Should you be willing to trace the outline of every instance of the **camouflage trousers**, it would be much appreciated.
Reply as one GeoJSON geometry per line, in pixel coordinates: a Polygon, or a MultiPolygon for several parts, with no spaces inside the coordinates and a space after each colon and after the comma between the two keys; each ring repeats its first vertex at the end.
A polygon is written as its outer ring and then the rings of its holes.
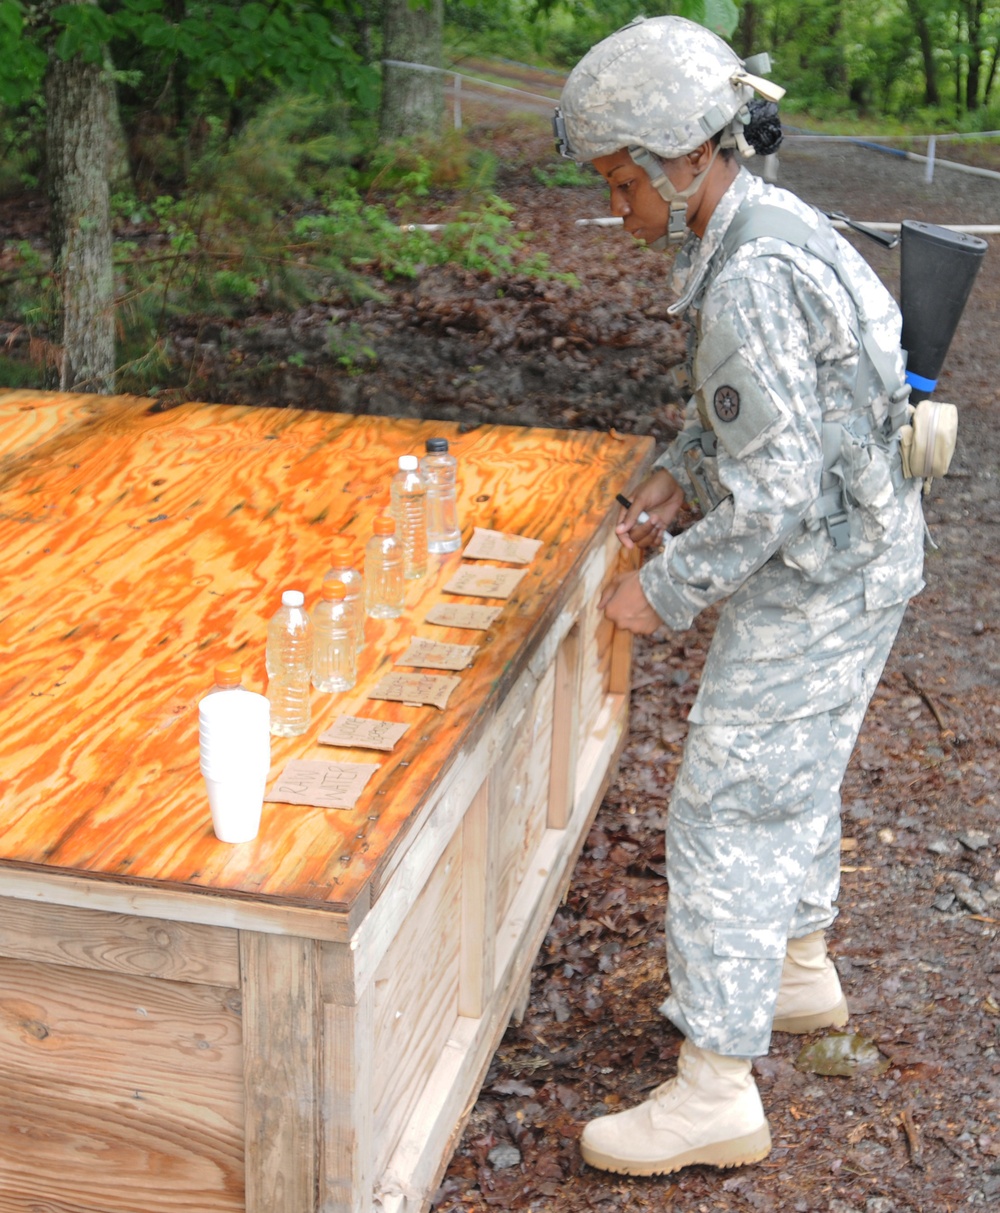
{"type": "Polygon", "coordinates": [[[786,611],[795,631],[803,614],[782,572],[769,572],[763,592],[735,595],[723,608],[706,671],[713,685],[703,698],[708,708],[696,706],[669,809],[667,832],[667,957],[671,993],[660,1010],[696,1045],[729,1056],[751,1057],[766,1054],[787,939],[825,928],[833,922],[839,885],[841,782],[873,691],[882,672],[907,603],[866,611],[863,587],[810,587],[802,592],[815,609],[825,599],[828,612],[814,610],[816,650],[813,664],[801,633],[782,646],[774,626],[786,611]],[[770,702],[798,702],[773,691],[789,674],[787,667],[776,677],[761,652],[776,651],[784,668],[790,646],[802,662],[801,682],[808,684],[817,667],[854,669],[838,694],[819,694],[823,709],[788,720],[756,703],[764,718],[755,722],[731,693],[747,676],[745,659],[754,646],[755,622],[779,645],[776,649],[756,649],[760,685],[770,687],[770,702]],[[730,654],[737,670],[726,709],[726,673],[730,654]]]}

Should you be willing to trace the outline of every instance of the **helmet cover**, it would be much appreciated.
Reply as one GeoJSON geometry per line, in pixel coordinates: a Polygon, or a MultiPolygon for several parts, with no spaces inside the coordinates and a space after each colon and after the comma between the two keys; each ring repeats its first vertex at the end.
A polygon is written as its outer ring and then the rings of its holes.
{"type": "Polygon", "coordinates": [[[670,15],[648,19],[639,18],[594,46],[573,69],[563,90],[555,123],[563,154],[582,162],[623,149],[642,148],[669,160],[693,151],[713,135],[723,132],[723,146],[742,145],[737,136],[747,116],[746,106],[754,94],[754,84],[767,86],[768,82],[748,75],[744,63],[727,43],[706,28],[684,18],[670,15]]]}

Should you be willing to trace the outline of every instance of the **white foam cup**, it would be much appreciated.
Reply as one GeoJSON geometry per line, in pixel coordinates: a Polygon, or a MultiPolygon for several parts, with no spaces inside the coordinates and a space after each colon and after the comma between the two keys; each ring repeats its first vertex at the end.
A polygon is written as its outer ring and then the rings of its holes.
{"type": "Polygon", "coordinates": [[[221,841],[240,842],[251,840],[258,832],[270,758],[269,704],[265,696],[240,689],[207,695],[199,704],[199,750],[200,768],[206,781],[215,833],[221,841]]]}
{"type": "Polygon", "coordinates": [[[265,772],[256,775],[247,774],[219,779],[204,775],[211,812],[213,828],[217,838],[225,843],[240,843],[255,839],[259,829],[267,777],[265,772]]]}

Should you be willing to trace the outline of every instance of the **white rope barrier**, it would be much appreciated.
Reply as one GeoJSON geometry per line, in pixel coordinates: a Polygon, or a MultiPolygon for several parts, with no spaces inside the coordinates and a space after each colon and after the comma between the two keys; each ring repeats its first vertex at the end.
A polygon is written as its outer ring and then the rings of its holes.
{"type": "MultiPolygon", "coordinates": [[[[936,224],[939,226],[958,233],[981,235],[1000,234],[1000,225],[968,225],[936,224]]],[[[620,227],[624,221],[619,217],[601,216],[597,217],[579,219],[575,221],[575,226],[620,227]]],[[[876,231],[891,233],[899,233],[902,225],[898,222],[874,222],[865,220],[860,222],[866,227],[876,231]]],[[[839,230],[850,230],[849,225],[839,220],[832,220],[832,225],[839,230]]]]}

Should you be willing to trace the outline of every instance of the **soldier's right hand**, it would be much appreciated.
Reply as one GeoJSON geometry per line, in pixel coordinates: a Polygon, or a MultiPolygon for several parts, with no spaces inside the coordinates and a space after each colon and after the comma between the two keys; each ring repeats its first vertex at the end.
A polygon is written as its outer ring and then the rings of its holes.
{"type": "Polygon", "coordinates": [[[659,546],[665,529],[676,517],[684,502],[683,488],[667,470],[662,468],[654,471],[635,491],[631,505],[627,510],[622,508],[615,531],[620,541],[628,550],[634,547],[645,549],[659,546]],[[649,517],[648,522],[638,523],[639,516],[644,510],[649,517]]]}

